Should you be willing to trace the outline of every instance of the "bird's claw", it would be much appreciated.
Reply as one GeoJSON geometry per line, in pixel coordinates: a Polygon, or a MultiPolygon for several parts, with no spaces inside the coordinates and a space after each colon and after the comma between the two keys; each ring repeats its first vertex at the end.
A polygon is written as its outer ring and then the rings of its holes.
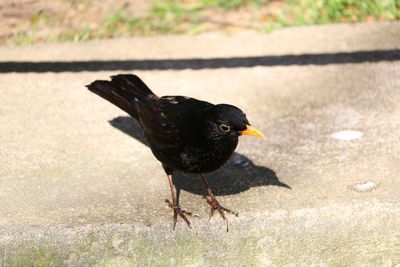
{"type": "Polygon", "coordinates": [[[215,210],[217,210],[221,216],[224,221],[226,225],[227,233],[229,230],[229,228],[228,221],[225,215],[225,212],[235,215],[237,217],[239,216],[238,212],[233,211],[222,206],[219,203],[216,199],[217,198],[213,197],[209,198],[205,196],[204,197],[211,208],[210,213],[209,220],[211,219],[214,214],[215,210]]]}
{"type": "Polygon", "coordinates": [[[173,203],[166,199],[165,202],[168,203],[168,206],[173,209],[174,213],[173,220],[173,229],[175,230],[176,225],[178,217],[178,215],[185,221],[189,228],[193,229],[193,227],[190,221],[187,217],[187,216],[194,217],[199,217],[198,215],[184,209],[183,209],[177,204],[174,205],[173,203]]]}

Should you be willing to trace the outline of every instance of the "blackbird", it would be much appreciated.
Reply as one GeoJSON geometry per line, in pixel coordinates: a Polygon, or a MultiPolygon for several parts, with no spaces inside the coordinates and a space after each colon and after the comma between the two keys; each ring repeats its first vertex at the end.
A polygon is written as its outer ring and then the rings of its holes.
{"type": "Polygon", "coordinates": [[[228,231],[228,223],[225,212],[238,216],[238,213],[221,206],[217,200],[204,175],[219,168],[230,158],[238,144],[238,136],[243,135],[252,135],[264,138],[263,133],[251,126],[244,113],[237,107],[227,104],[219,104],[215,105],[208,102],[184,96],[167,96],[157,97],[138,76],[130,74],[122,74],[111,77],[111,81],[97,80],[86,86],[90,91],[107,100],[129,114],[138,121],[154,155],[161,163],[167,175],[173,202],[167,201],[173,210],[173,228],[174,230],[179,215],[191,229],[192,225],[187,216],[191,216],[194,214],[181,208],[172,177],[174,171],[199,174],[209,196],[203,196],[211,207],[210,218],[214,215],[214,211],[218,211],[225,223],[228,231]]]}

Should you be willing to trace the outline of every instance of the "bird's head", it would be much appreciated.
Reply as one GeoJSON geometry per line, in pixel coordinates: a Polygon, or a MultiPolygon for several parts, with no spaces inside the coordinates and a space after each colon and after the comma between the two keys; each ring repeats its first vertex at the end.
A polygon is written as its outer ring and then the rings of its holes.
{"type": "Polygon", "coordinates": [[[208,128],[207,132],[210,139],[219,140],[223,139],[228,140],[228,139],[237,140],[238,136],[243,135],[251,135],[260,137],[264,139],[264,135],[258,130],[252,126],[250,124],[246,117],[245,113],[241,110],[233,105],[223,104],[219,104],[212,107],[209,112],[207,118],[208,128]]]}

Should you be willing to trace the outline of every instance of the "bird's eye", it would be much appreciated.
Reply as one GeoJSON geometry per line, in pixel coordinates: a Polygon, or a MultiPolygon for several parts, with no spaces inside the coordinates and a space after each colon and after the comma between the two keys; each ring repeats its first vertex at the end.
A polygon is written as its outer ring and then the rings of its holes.
{"type": "Polygon", "coordinates": [[[219,127],[222,132],[226,133],[230,131],[230,126],[229,126],[225,124],[221,124],[219,127]]]}

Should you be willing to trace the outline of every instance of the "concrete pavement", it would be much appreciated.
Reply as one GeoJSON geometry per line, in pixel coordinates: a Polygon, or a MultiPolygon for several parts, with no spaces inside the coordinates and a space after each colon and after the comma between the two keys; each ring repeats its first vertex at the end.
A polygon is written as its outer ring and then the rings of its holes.
{"type": "MultiPolygon", "coordinates": [[[[208,222],[208,206],[202,198],[202,187],[197,177],[180,174],[174,179],[181,189],[181,206],[202,216],[192,221],[197,231],[188,230],[180,219],[176,231],[172,230],[172,212],[163,201],[170,196],[166,178],[160,165],[143,142],[138,127],[125,113],[86,90],[83,86],[96,79],[104,79],[120,71],[23,73],[0,73],[0,126],[0,204],[0,264],[7,265],[137,266],[221,266],[292,266],[327,265],[331,266],[392,265],[400,264],[400,196],[399,192],[400,154],[400,64],[398,60],[367,61],[350,64],[283,65],[271,67],[165,70],[135,70],[122,72],[136,72],[158,95],[175,94],[188,95],[216,103],[232,103],[243,109],[252,123],[263,131],[267,138],[265,142],[249,137],[243,137],[235,155],[223,169],[207,175],[222,204],[239,212],[239,218],[229,216],[230,232],[226,233],[222,220],[217,216],[208,222]],[[334,139],[330,135],[345,130],[362,132],[361,137],[348,141],[334,139]],[[373,185],[363,191],[363,185],[373,185]]],[[[249,32],[231,36],[211,35],[138,38],[71,44],[54,44],[25,47],[0,47],[0,61],[44,61],[169,59],[310,54],[387,50],[398,51],[400,47],[400,23],[337,25],[287,29],[264,35],[249,32]]]]}

